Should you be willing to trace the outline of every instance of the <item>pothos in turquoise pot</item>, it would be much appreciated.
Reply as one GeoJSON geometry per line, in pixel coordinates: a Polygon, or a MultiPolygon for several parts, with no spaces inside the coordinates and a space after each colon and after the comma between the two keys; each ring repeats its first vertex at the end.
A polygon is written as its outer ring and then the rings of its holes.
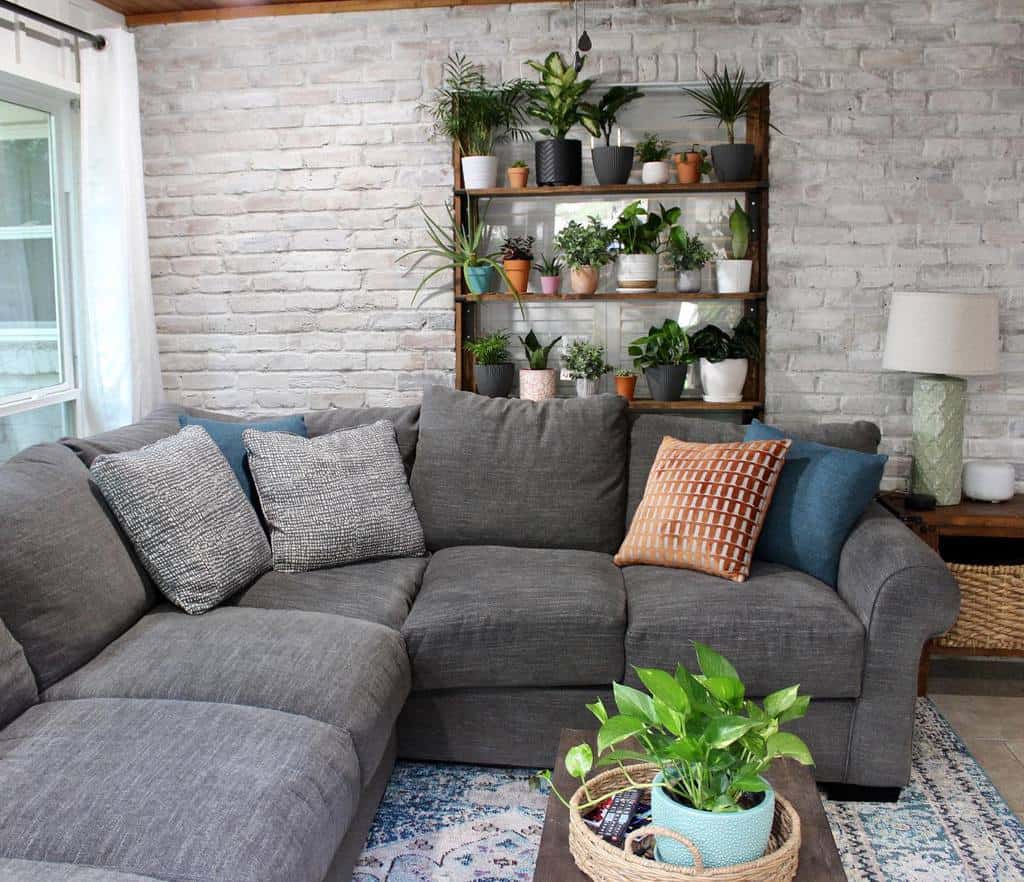
{"type": "MultiPolygon", "coordinates": [[[[805,765],[814,764],[808,747],[797,735],[779,730],[784,724],[804,716],[811,700],[794,685],[768,695],[759,703],[746,697],[745,687],[732,664],[708,646],[694,643],[700,672],[693,675],[680,664],[674,673],[657,669],[635,668],[636,674],[646,691],[615,683],[612,688],[618,713],[611,715],[600,699],[587,707],[601,724],[597,736],[597,766],[627,767],[632,762],[653,763],[661,770],[650,784],[638,780],[624,789],[651,788],[652,825],[672,830],[694,845],[706,867],[717,868],[755,860],[765,853],[772,826],[776,796],[763,774],[777,757],[790,757],[805,765]]],[[[580,779],[585,794],[579,810],[585,813],[612,794],[589,800],[586,780],[596,761],[589,743],[572,747],[564,762],[569,773],[580,779]]],[[[655,851],[657,859],[684,867],[695,864],[690,849],[675,839],[659,835],[655,851]]],[[[541,775],[550,781],[550,772],[541,775]]]]}

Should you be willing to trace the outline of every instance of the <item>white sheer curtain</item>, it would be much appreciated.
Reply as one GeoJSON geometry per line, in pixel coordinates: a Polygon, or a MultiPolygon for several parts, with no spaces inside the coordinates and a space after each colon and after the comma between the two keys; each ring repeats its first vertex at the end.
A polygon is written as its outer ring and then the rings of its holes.
{"type": "Polygon", "coordinates": [[[81,166],[82,280],[76,300],[81,397],[77,409],[77,432],[86,435],[131,422],[153,409],[162,396],[150,273],[146,211],[144,197],[137,68],[134,35],[124,30],[107,29],[99,32],[108,40],[105,50],[81,50],[81,166]]]}

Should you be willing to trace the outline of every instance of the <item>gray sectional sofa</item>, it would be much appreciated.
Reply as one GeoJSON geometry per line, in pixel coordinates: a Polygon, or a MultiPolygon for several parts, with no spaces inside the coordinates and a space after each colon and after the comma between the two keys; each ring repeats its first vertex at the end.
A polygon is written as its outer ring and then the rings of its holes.
{"type": "MultiPolygon", "coordinates": [[[[305,416],[311,436],[385,417],[394,423],[431,554],[427,558],[383,560],[300,574],[270,572],[227,604],[202,616],[188,616],[160,599],[88,478],[87,464],[99,454],[134,449],[178,431],[178,414],[217,416],[165,405],[138,424],[93,437],[31,447],[0,468],[0,879],[22,882],[317,882],[349,878],[396,755],[413,759],[549,766],[561,727],[591,725],[584,705],[616,680],[633,681],[632,666],[692,663],[691,640],[709,642],[733,660],[754,694],[798,681],[815,699],[799,730],[815,752],[819,780],[898,788],[908,779],[917,660],[924,641],[949,626],[958,608],[957,588],[939,559],[896,520],[872,506],[844,546],[837,590],[779,565],[755,563],[751,578],[740,585],[690,571],[612,565],[662,436],[712,442],[742,438],[742,426],[668,416],[630,417],[617,397],[530,404],[431,388],[418,407],[317,412],[305,416]]],[[[862,424],[809,428],[802,436],[865,451],[878,446],[877,428],[862,424]]]]}

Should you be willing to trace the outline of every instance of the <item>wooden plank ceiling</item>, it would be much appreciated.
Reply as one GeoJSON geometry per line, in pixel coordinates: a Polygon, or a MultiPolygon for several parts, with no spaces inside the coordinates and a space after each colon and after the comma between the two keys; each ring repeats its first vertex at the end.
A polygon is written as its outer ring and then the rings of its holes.
{"type": "Polygon", "coordinates": [[[129,27],[168,23],[286,15],[378,11],[446,7],[477,6],[545,2],[545,0],[100,0],[107,6],[123,14],[129,27]]]}

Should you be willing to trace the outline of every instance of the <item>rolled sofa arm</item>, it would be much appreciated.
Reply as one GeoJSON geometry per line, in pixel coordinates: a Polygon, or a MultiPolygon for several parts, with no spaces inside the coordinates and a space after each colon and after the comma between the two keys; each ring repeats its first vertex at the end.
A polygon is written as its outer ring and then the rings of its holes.
{"type": "Polygon", "coordinates": [[[840,557],[837,590],[842,599],[860,619],[866,632],[864,671],[860,698],[855,708],[847,761],[846,782],[863,786],[902,787],[909,781],[917,675],[921,653],[926,641],[945,632],[955,621],[960,605],[959,587],[941,558],[902,523],[877,503],[872,503],[847,539],[840,557]]]}

